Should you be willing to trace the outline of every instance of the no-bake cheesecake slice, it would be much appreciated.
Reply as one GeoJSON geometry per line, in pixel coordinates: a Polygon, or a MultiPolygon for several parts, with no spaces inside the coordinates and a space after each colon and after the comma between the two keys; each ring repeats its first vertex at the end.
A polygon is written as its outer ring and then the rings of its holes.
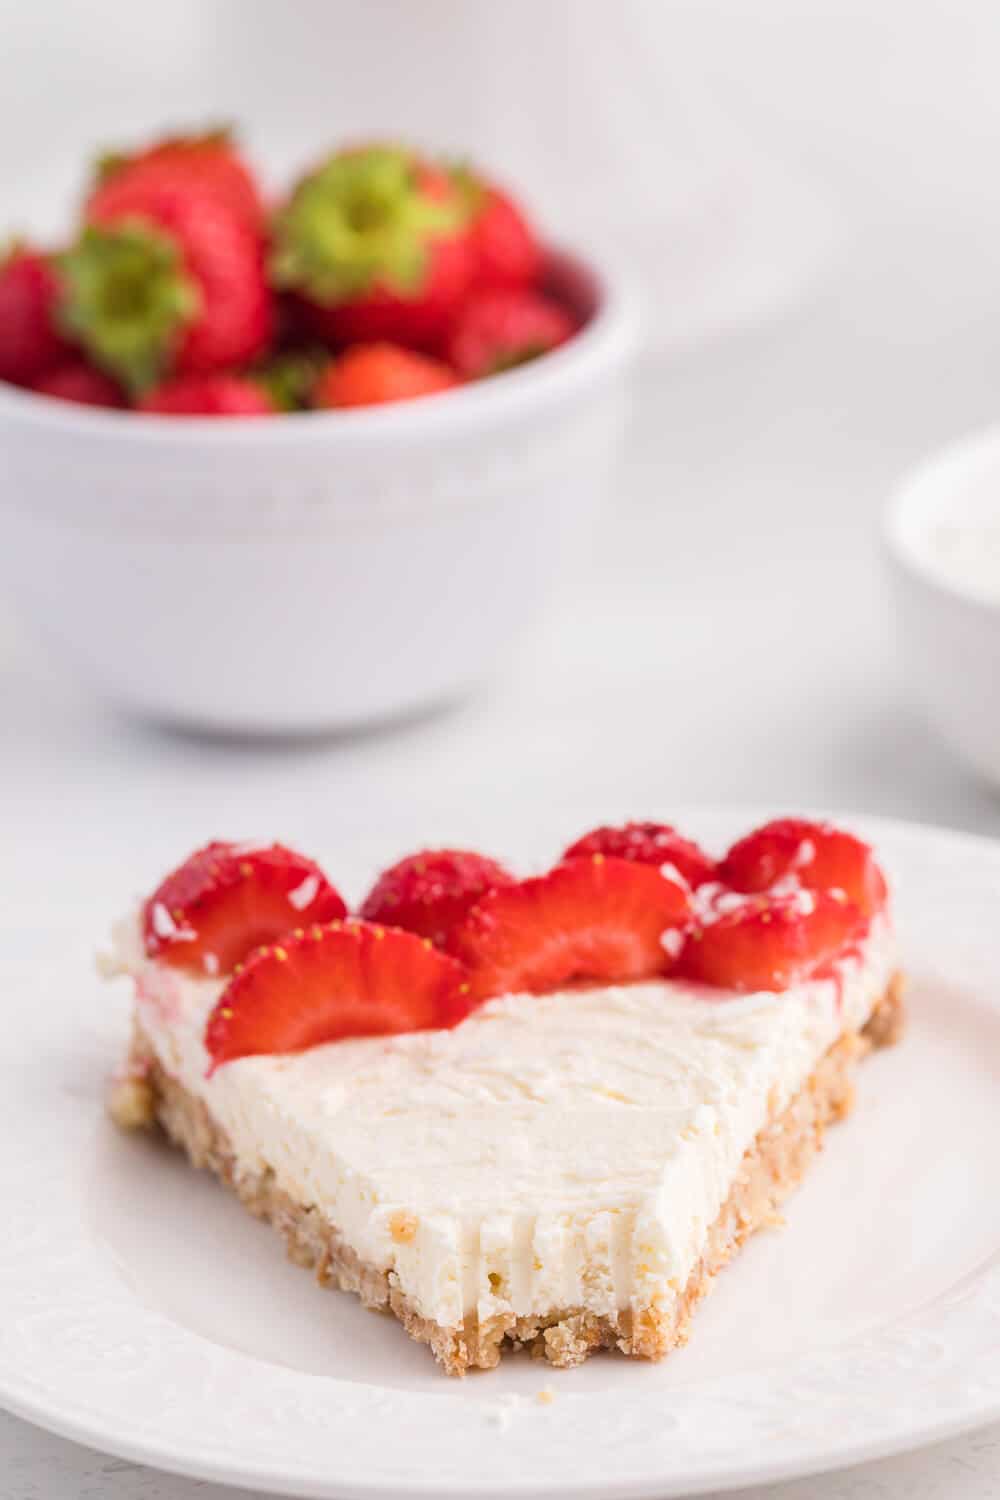
{"type": "Polygon", "coordinates": [[[116,935],[116,966],[135,977],[134,1035],[128,1067],[113,1089],[113,1109],[124,1124],[158,1121],[171,1139],[233,1186],[250,1209],[282,1230],[294,1258],[371,1305],[392,1311],[451,1374],[496,1364],[503,1349],[527,1345],[557,1365],[573,1365],[603,1346],[654,1359],[685,1341],[691,1312],[720,1267],[798,1182],[831,1122],[850,1109],[853,1068],[871,1047],[896,1039],[901,993],[885,884],[868,848],[837,829],[790,820],[756,831],[717,864],[670,830],[649,824],[594,831],[546,875],[519,881],[494,862],[449,850],[413,857],[383,875],[354,920],[317,866],[278,846],[210,845],[181,867],[116,935]]]}

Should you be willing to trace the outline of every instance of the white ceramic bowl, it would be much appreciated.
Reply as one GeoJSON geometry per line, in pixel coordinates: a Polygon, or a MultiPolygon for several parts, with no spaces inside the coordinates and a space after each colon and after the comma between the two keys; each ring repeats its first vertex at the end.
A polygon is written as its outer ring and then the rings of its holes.
{"type": "Polygon", "coordinates": [[[990,568],[1000,568],[1000,428],[993,428],[952,446],[921,464],[901,485],[891,502],[886,516],[885,535],[904,663],[916,697],[945,740],[979,774],[1000,786],[1000,572],[990,584],[990,568]],[[985,545],[970,551],[970,540],[993,536],[996,555],[987,568],[985,545]]]}
{"type": "Polygon", "coordinates": [[[573,256],[556,255],[552,275],[590,321],[567,346],[524,367],[440,396],[384,407],[253,420],[169,419],[75,407],[0,386],[0,577],[39,628],[115,701],[156,719],[203,729],[292,734],[359,726],[446,702],[486,675],[536,626],[565,554],[588,524],[620,435],[626,406],[626,368],[636,340],[632,300],[616,277],[573,256]]]}

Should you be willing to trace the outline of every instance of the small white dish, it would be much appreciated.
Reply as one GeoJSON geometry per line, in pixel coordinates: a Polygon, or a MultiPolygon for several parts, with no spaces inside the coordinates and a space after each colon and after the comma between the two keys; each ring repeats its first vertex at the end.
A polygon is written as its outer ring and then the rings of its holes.
{"type": "Polygon", "coordinates": [[[553,254],[549,276],[588,322],[567,345],[529,365],[440,396],[354,411],[297,414],[259,420],[170,419],[74,407],[0,385],[0,577],[41,632],[111,698],[149,717],[204,730],[289,734],[344,729],[408,714],[455,697],[491,672],[534,629],[576,541],[586,532],[621,433],[626,405],[626,370],[637,336],[629,291],[614,274],[573,255],[553,254]]]}
{"type": "MultiPolygon", "coordinates": [[[[128,995],[111,993],[92,973],[90,951],[143,872],[134,868],[121,845],[68,852],[46,883],[46,900],[0,868],[0,908],[11,917],[0,963],[9,1042],[0,1058],[0,1093],[9,1127],[0,1133],[0,1404],[61,1434],[126,1457],[206,1479],[287,1494],[353,1500],[601,1500],[610,1493],[635,1500],[710,1493],[821,1471],[912,1447],[1000,1417],[1000,1208],[990,1143],[1000,1130],[1000,940],[996,920],[1000,844],[932,829],[858,819],[859,831],[874,841],[894,883],[902,954],[909,977],[910,1028],[901,1045],[863,1064],[854,1116],[833,1130],[827,1148],[787,1207],[785,1229],[753,1238],[696,1315],[690,1345],[656,1366],[605,1355],[563,1371],[514,1357],[491,1373],[450,1382],[392,1320],[373,1316],[284,1260],[278,1238],[213,1181],[153,1142],[120,1137],[101,1115],[105,1075],[121,1056],[128,1025],[128,995]]],[[[585,822],[578,815],[483,813],[477,827],[423,828],[428,842],[466,841],[524,865],[549,859],[585,822]]],[[[314,851],[351,896],[403,846],[401,829],[352,830],[318,808],[314,851]]],[[[760,810],[672,810],[664,816],[714,848],[760,821],[760,810]]],[[[151,842],[166,847],[170,830],[154,825],[151,842]]]]}
{"type": "Polygon", "coordinates": [[[884,532],[902,656],[913,693],[943,738],[976,773],[1000,786],[1000,426],[972,436],[923,461],[901,484],[888,507],[884,532]]]}

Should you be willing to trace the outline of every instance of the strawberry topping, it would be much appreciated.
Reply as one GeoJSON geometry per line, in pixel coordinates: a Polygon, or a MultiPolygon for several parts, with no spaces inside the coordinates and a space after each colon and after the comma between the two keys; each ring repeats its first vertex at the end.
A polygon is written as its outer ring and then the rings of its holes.
{"type": "Polygon", "coordinates": [[[792,875],[808,890],[839,891],[867,917],[886,906],[887,885],[870,847],[855,836],[826,824],[791,818],[773,821],[750,833],[733,845],[719,865],[719,878],[733,890],[762,893],[792,875]]]}
{"type": "Polygon", "coordinates": [[[161,883],[142,912],[146,952],[179,968],[202,974],[227,973],[256,946],[268,943],[307,923],[332,921],[347,914],[343,900],[313,861],[277,843],[268,847],[216,841],[197,851],[161,883]]]}
{"type": "Polygon", "coordinates": [[[683,929],[690,916],[689,896],[681,884],[649,866],[599,854],[562,863],[543,876],[497,888],[484,897],[453,934],[448,947],[469,966],[472,992],[476,999],[514,991],[542,992],[579,980],[622,982],[647,978],[668,971],[681,948],[683,929]]]}
{"type": "Polygon", "coordinates": [[[660,866],[671,865],[691,887],[695,887],[716,877],[715,862],[693,842],[684,838],[673,827],[653,822],[630,822],[620,826],[601,826],[584,835],[570,846],[563,855],[563,860],[599,853],[636,862],[660,866]]]}
{"type": "Polygon", "coordinates": [[[280,845],[262,846],[215,842],[199,850],[165,880],[143,908],[145,950],[150,957],[197,974],[232,975],[206,1026],[205,1039],[212,1065],[259,1053],[291,1053],[334,1040],[454,1027],[488,997],[518,992],[542,993],[579,983],[627,984],[673,973],[725,992],[783,991],[806,980],[837,977],[836,964],[858,952],[873,914],[887,902],[886,884],[867,844],[826,824],[786,819],[762,827],[734,845],[719,866],[668,825],[645,822],[595,828],[571,845],[560,863],[544,875],[518,882],[500,863],[468,850],[427,850],[402,859],[381,874],[354,919],[316,863],[280,845]]]}
{"type": "Polygon", "coordinates": [[[334,1040],[452,1027],[467,1014],[471,1004],[462,966],[416,935],[355,920],[300,928],[277,944],[257,950],[233,977],[208,1019],[204,1041],[214,1069],[226,1061],[263,1053],[294,1053],[334,1040]]]}
{"type": "Polygon", "coordinates": [[[500,863],[473,852],[444,849],[422,852],[406,857],[382,873],[360,908],[360,915],[367,920],[405,929],[428,939],[439,947],[445,947],[451,932],[475,905],[492,889],[513,884],[514,878],[500,863]]]}
{"type": "Polygon", "coordinates": [[[828,893],[802,890],[792,894],[752,896],[735,904],[721,904],[706,923],[689,934],[680,963],[684,975],[710,985],[738,991],[781,991],[806,978],[848,949],[864,930],[864,918],[855,905],[828,893]]]}

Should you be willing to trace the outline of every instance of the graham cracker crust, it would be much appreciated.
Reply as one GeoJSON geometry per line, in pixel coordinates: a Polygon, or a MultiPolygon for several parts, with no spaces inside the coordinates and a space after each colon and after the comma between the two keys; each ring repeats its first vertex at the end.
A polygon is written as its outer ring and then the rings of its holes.
{"type": "Polygon", "coordinates": [[[133,1041],[130,1074],[112,1094],[111,1112],[126,1128],[155,1121],[197,1168],[207,1168],[232,1187],[250,1212],[273,1225],[284,1238],[290,1260],[314,1270],[319,1284],[356,1293],[367,1308],[393,1313],[413,1339],[427,1343],[447,1374],[464,1375],[469,1368],[494,1368],[506,1344],[562,1367],[577,1365],[598,1349],[614,1348],[629,1356],[658,1360],[687,1341],[692,1314],[722,1268],[756,1229],[781,1223],[778,1207],[798,1184],[822,1145],[826,1126],[848,1115],[854,1102],[853,1074],[857,1063],[873,1049],[895,1044],[903,1030],[902,975],[895,975],[861,1033],[845,1033],[827,1053],[791,1105],[768,1122],[744,1156],[738,1176],[708,1236],[705,1250],[681,1296],[600,1316],[579,1308],[564,1308],[540,1318],[502,1314],[480,1324],[473,1316],[457,1327],[445,1327],[420,1315],[399,1287],[395,1273],[364,1263],[314,1207],[295,1202],[277,1186],[271,1173],[239,1174],[229,1142],[200,1101],[164,1072],[147,1040],[138,1028],[133,1041]]]}

